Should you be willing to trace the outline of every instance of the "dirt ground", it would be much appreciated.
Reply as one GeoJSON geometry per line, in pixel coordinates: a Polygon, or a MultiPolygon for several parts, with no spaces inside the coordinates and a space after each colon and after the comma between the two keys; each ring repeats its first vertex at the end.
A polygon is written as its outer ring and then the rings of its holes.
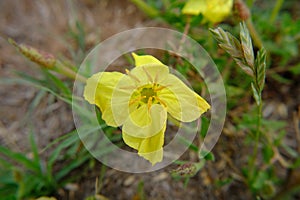
{"type": "MultiPolygon", "coordinates": [[[[67,35],[68,27],[74,27],[76,18],[84,23],[86,31],[88,43],[90,47],[118,32],[137,27],[154,26],[166,26],[148,18],[127,0],[122,1],[118,0],[54,0],[50,1],[44,0],[35,1],[31,0],[12,0],[8,1],[0,0],[0,78],[16,78],[15,71],[20,71],[39,76],[36,66],[22,57],[7,41],[8,36],[19,42],[26,43],[56,55],[70,57],[69,48],[74,48],[74,44],[69,40],[67,35]]],[[[183,181],[175,181],[168,172],[176,166],[171,166],[162,170],[146,174],[130,174],[117,171],[113,169],[107,169],[104,179],[101,194],[110,199],[132,199],[137,200],[138,185],[144,182],[144,193],[148,200],[165,200],[224,199],[252,199],[246,191],[242,181],[237,181],[222,187],[213,186],[212,182],[219,180],[225,180],[231,176],[239,177],[235,172],[246,160],[240,159],[247,150],[238,150],[243,141],[243,135],[231,135],[229,123],[225,132],[214,151],[223,153],[216,153],[216,161],[207,163],[204,169],[193,178],[189,182],[185,188],[183,181]],[[230,146],[223,145],[227,142],[234,145],[230,146]]],[[[51,97],[47,96],[41,102],[32,112],[28,114],[32,100],[39,91],[33,87],[17,84],[8,84],[0,87],[0,144],[5,145],[17,151],[26,151],[28,147],[28,135],[32,129],[37,139],[40,149],[59,136],[74,129],[73,120],[70,107],[59,100],[51,101],[51,97]]],[[[267,101],[265,113],[283,119],[290,118],[300,102],[300,89],[299,84],[290,88],[283,87],[266,89],[270,91],[265,98],[271,99],[279,92],[281,97],[267,101]]],[[[59,191],[60,199],[83,199],[87,196],[94,194],[94,188],[96,177],[100,175],[101,165],[99,162],[94,169],[84,172],[80,181],[72,183],[75,187],[59,191]]],[[[193,160],[196,156],[191,153],[185,157],[193,160]]],[[[286,176],[284,171],[282,177],[286,176]]]]}

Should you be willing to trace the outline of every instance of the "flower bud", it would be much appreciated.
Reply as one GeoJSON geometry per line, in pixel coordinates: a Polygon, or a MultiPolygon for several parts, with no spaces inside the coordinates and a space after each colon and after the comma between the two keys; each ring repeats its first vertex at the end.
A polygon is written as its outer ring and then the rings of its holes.
{"type": "Polygon", "coordinates": [[[19,170],[15,169],[17,170],[13,170],[13,174],[14,180],[18,183],[22,182],[23,178],[22,174],[19,170]]]}
{"type": "Polygon", "coordinates": [[[205,162],[194,163],[188,162],[190,163],[186,163],[180,166],[176,169],[171,172],[172,174],[172,175],[176,176],[185,177],[192,177],[196,175],[199,170],[203,167],[205,162]]]}
{"type": "Polygon", "coordinates": [[[14,46],[26,57],[32,61],[43,67],[50,69],[54,68],[56,63],[56,58],[51,54],[40,50],[35,48],[28,45],[22,44],[17,44],[14,40],[10,39],[8,41],[14,46]]]}
{"type": "Polygon", "coordinates": [[[236,12],[238,16],[242,21],[246,21],[250,16],[251,14],[249,9],[245,3],[241,0],[235,0],[234,3],[234,9],[236,12]]]}

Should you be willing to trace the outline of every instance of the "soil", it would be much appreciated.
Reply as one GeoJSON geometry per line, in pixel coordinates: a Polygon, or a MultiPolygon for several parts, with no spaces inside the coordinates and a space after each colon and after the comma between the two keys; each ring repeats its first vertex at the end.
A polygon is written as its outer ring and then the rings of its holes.
{"type": "MultiPolygon", "coordinates": [[[[20,152],[27,152],[29,147],[28,138],[30,132],[34,132],[39,148],[43,148],[56,138],[74,129],[74,125],[70,107],[60,100],[54,98],[50,95],[45,95],[35,108],[31,109],[33,100],[40,91],[32,86],[17,84],[8,84],[7,82],[17,77],[16,71],[40,77],[38,66],[28,61],[17,52],[7,41],[8,36],[18,42],[25,43],[59,56],[71,58],[70,48],[77,48],[68,34],[68,29],[76,27],[76,19],[83,22],[89,49],[99,42],[119,32],[137,27],[156,26],[167,26],[148,18],[127,0],[78,0],[74,1],[64,0],[41,1],[23,0],[11,0],[9,1],[0,1],[0,78],[7,84],[1,84],[0,91],[0,144],[20,152]]],[[[174,180],[169,172],[177,166],[173,165],[155,172],[143,174],[130,174],[107,168],[99,193],[105,197],[117,200],[126,199],[141,200],[139,193],[143,192],[147,200],[233,199],[252,199],[251,194],[248,193],[240,175],[240,170],[246,161],[244,156],[251,150],[241,148],[245,137],[244,133],[233,134],[234,129],[228,120],[224,132],[214,150],[216,161],[208,162],[202,170],[185,185],[183,180],[174,180]],[[231,177],[235,177],[235,181],[224,186],[220,183],[228,181],[231,177]],[[220,182],[219,186],[216,186],[215,182],[220,182]],[[143,185],[143,189],[139,189],[143,185]]],[[[268,99],[263,112],[270,118],[286,120],[292,119],[292,115],[300,104],[300,87],[299,83],[290,88],[286,86],[278,86],[270,84],[264,98],[268,99]],[[277,98],[278,92],[281,98],[277,98]]],[[[103,165],[97,163],[94,168],[84,171],[80,180],[69,184],[58,192],[58,199],[82,199],[95,193],[95,184],[103,165]]],[[[293,139],[294,130],[290,121],[288,144],[294,148],[298,145],[293,139]]],[[[183,156],[192,162],[197,157],[192,153],[187,153],[183,156]]],[[[280,178],[284,179],[288,175],[283,170],[280,178]]]]}

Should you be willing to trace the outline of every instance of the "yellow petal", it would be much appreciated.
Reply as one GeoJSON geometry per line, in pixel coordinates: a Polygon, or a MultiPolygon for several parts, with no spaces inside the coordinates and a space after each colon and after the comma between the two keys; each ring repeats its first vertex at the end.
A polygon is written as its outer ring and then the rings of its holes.
{"type": "Polygon", "coordinates": [[[151,137],[155,135],[160,131],[162,130],[166,123],[167,117],[167,113],[166,109],[162,106],[158,104],[152,105],[150,109],[149,109],[147,104],[144,104],[132,112],[124,123],[122,130],[129,135],[134,137],[143,138],[147,138],[151,137]]]}
{"type": "Polygon", "coordinates": [[[207,2],[207,7],[202,13],[205,18],[214,23],[217,23],[223,21],[227,16],[231,14],[232,10],[233,2],[233,0],[210,0],[208,1],[207,2]]]}
{"type": "Polygon", "coordinates": [[[111,102],[112,94],[116,86],[119,81],[124,75],[124,74],[117,72],[100,72],[87,79],[86,85],[84,89],[84,97],[90,104],[94,104],[98,106],[100,109],[102,113],[102,117],[105,122],[110,126],[117,126],[117,124],[115,123],[111,108],[111,102]]]}
{"type": "Polygon", "coordinates": [[[142,55],[140,56],[134,53],[132,53],[133,59],[134,57],[135,65],[136,67],[145,65],[154,64],[163,65],[159,60],[154,57],[150,55],[142,55]]]}
{"type": "Polygon", "coordinates": [[[168,77],[169,72],[169,68],[166,66],[165,65],[161,65],[153,64],[154,65],[150,65],[138,67],[133,68],[129,73],[130,73],[129,76],[132,76],[137,77],[138,81],[136,81],[136,85],[139,86],[143,86],[152,83],[159,83],[168,77]]]}
{"type": "Polygon", "coordinates": [[[167,111],[176,119],[183,122],[190,122],[195,120],[200,117],[201,114],[207,111],[211,106],[201,97],[184,84],[182,81],[175,76],[171,74],[169,74],[168,78],[161,84],[167,87],[157,93],[158,97],[167,105],[167,111]]]}
{"type": "Polygon", "coordinates": [[[213,23],[217,23],[223,21],[227,16],[231,14],[232,10],[233,2],[233,0],[189,0],[185,5],[183,8],[182,13],[188,15],[199,15],[201,12],[205,18],[213,23]]]}
{"type": "Polygon", "coordinates": [[[182,13],[188,15],[198,15],[202,12],[206,10],[206,0],[189,0],[185,5],[182,10],[182,13]]]}
{"type": "Polygon", "coordinates": [[[34,200],[58,200],[56,198],[52,197],[43,196],[41,197],[40,197],[34,200]]]}
{"type": "Polygon", "coordinates": [[[135,81],[128,76],[129,75],[124,75],[120,80],[116,86],[112,94],[111,103],[112,113],[114,117],[115,123],[120,127],[129,116],[131,111],[130,107],[130,100],[133,93],[136,89],[137,87],[135,81]]]}
{"type": "Polygon", "coordinates": [[[146,159],[152,163],[152,165],[156,164],[157,162],[161,162],[163,157],[163,149],[162,147],[164,143],[164,133],[166,129],[166,125],[164,125],[163,129],[155,135],[151,137],[147,138],[140,138],[129,135],[123,131],[122,134],[124,142],[129,146],[137,150],[138,150],[138,154],[146,159]]]}

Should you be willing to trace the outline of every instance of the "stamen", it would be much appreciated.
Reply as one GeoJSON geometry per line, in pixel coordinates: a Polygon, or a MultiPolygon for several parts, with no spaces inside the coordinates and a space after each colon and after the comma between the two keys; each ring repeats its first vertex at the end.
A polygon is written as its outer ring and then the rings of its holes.
{"type": "Polygon", "coordinates": [[[129,106],[130,106],[135,103],[147,97],[145,96],[140,96],[134,99],[129,102],[129,106]]]}
{"type": "Polygon", "coordinates": [[[162,86],[156,87],[159,85],[155,85],[153,90],[156,92],[161,90],[165,88],[166,88],[166,86],[162,86]]]}
{"type": "Polygon", "coordinates": [[[125,69],[126,74],[131,78],[138,82],[140,82],[140,81],[136,76],[131,73],[130,72],[128,69],[125,69]]]}
{"type": "Polygon", "coordinates": [[[148,100],[147,104],[148,110],[149,111],[152,104],[152,101],[153,97],[149,97],[148,100]]]}
{"type": "Polygon", "coordinates": [[[153,83],[153,80],[151,76],[148,71],[147,71],[145,67],[143,67],[143,69],[147,76],[149,81],[153,83]]]}
{"type": "Polygon", "coordinates": [[[160,97],[154,96],[155,99],[165,107],[167,107],[166,103],[159,98],[160,97]]]}

